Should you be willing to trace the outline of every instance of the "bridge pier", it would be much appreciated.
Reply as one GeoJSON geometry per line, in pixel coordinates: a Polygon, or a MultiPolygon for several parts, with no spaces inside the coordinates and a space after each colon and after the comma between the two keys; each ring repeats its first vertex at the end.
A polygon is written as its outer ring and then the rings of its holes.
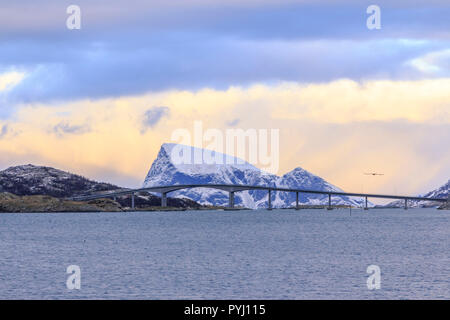
{"type": "Polygon", "coordinates": [[[328,194],[328,205],[327,210],[332,210],[333,209],[331,205],[331,194],[328,194]]]}
{"type": "MultiPolygon", "coordinates": [[[[272,191],[285,192],[296,192],[296,199],[295,208],[300,210],[299,193],[322,195],[324,196],[328,195],[328,209],[332,209],[331,200],[331,196],[338,196],[359,197],[365,199],[365,204],[364,209],[368,210],[368,197],[375,198],[398,199],[404,202],[404,208],[408,210],[408,200],[427,201],[442,202],[444,207],[450,200],[446,198],[417,197],[381,194],[374,194],[354,193],[326,190],[322,191],[318,190],[296,189],[292,189],[270,186],[254,186],[242,185],[220,184],[204,184],[198,185],[194,184],[192,185],[182,185],[158,186],[135,189],[119,189],[113,192],[70,197],[65,199],[76,201],[88,201],[96,199],[113,199],[116,201],[121,197],[126,200],[130,195],[131,206],[130,210],[136,210],[135,197],[142,192],[152,192],[161,194],[161,206],[167,205],[166,198],[167,193],[178,190],[203,187],[221,190],[230,193],[230,207],[234,207],[234,192],[249,190],[267,190],[269,198],[268,201],[268,210],[272,209],[272,198],[271,200],[272,191]]],[[[325,208],[327,207],[325,202],[325,208]]]]}
{"type": "Polygon", "coordinates": [[[299,192],[296,192],[296,208],[294,209],[299,210],[299,192]]]}
{"type": "Polygon", "coordinates": [[[230,191],[229,194],[229,208],[234,208],[235,199],[234,198],[234,191],[230,191]]]}
{"type": "Polygon", "coordinates": [[[161,192],[161,207],[167,207],[167,193],[163,192],[162,194],[161,192]]]}

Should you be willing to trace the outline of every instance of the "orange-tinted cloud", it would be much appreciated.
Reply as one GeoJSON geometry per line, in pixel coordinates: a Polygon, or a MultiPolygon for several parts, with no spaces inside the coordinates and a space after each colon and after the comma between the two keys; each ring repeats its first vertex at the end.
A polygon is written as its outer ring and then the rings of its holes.
{"type": "Polygon", "coordinates": [[[214,128],[225,130],[230,122],[237,121],[235,127],[246,129],[280,129],[280,174],[300,166],[349,191],[404,193],[412,194],[426,191],[448,180],[450,157],[450,115],[450,78],[404,82],[386,81],[372,81],[365,83],[343,80],[317,85],[286,83],[275,86],[257,85],[248,88],[234,87],[227,90],[169,91],[115,99],[87,100],[58,105],[23,105],[8,122],[0,120],[0,127],[7,124],[16,134],[0,139],[1,167],[34,161],[79,173],[96,179],[137,187],[144,178],[162,143],[171,141],[172,131],[182,128],[192,130],[194,121],[201,120],[205,129],[214,128]],[[162,116],[144,130],[146,112],[156,106],[166,106],[168,116],[162,116]],[[369,170],[383,172],[385,176],[373,178],[362,175],[369,170]]]}

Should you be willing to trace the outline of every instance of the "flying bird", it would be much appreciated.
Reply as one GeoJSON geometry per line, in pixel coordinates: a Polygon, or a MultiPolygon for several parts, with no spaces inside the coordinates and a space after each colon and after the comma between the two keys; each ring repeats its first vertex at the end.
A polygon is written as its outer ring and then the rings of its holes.
{"type": "Polygon", "coordinates": [[[385,175],[382,173],[371,172],[367,173],[363,173],[366,175],[378,176],[385,175]]]}

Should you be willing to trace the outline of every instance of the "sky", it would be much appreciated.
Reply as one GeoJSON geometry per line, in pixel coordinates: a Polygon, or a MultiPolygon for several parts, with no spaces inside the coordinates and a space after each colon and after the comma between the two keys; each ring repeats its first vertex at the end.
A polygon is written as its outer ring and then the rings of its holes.
{"type": "Polygon", "coordinates": [[[450,2],[446,0],[379,1],[233,0],[110,1],[100,0],[32,0],[10,1],[0,0],[0,169],[27,163],[51,166],[99,180],[130,187],[140,187],[162,143],[172,142],[172,132],[183,128],[192,131],[195,121],[201,121],[205,129],[279,129],[279,176],[299,166],[348,191],[405,194],[421,194],[448,182],[450,174],[450,2]],[[81,8],[81,29],[69,30],[66,25],[68,6],[74,4],[81,8]],[[381,29],[367,29],[368,6],[374,4],[380,7],[381,29]],[[364,172],[382,172],[384,176],[366,176],[364,172]]]}

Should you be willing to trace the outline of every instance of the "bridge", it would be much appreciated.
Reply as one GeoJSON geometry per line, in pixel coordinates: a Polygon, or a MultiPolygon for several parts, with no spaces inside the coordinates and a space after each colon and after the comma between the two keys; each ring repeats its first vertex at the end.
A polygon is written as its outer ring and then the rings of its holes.
{"type": "Polygon", "coordinates": [[[263,186],[238,185],[228,184],[190,184],[188,185],[180,185],[158,186],[136,189],[129,189],[109,192],[105,193],[77,196],[69,198],[69,200],[80,201],[86,201],[98,199],[111,198],[115,199],[121,196],[127,196],[131,195],[131,208],[135,210],[135,195],[141,193],[161,193],[161,207],[167,207],[167,194],[178,190],[196,188],[205,188],[216,189],[228,192],[229,196],[228,207],[233,209],[235,205],[234,197],[236,192],[251,190],[262,190],[267,191],[268,197],[268,210],[272,209],[271,197],[273,192],[289,192],[296,193],[296,204],[295,209],[299,209],[299,194],[303,193],[308,194],[313,194],[328,195],[328,205],[327,209],[332,209],[331,200],[333,196],[361,197],[365,198],[365,205],[364,209],[368,210],[368,198],[373,198],[396,199],[404,201],[404,209],[408,209],[408,200],[412,200],[438,202],[446,203],[450,199],[421,197],[411,196],[405,196],[381,194],[372,194],[345,192],[330,191],[324,190],[293,189],[277,187],[263,186]]]}

